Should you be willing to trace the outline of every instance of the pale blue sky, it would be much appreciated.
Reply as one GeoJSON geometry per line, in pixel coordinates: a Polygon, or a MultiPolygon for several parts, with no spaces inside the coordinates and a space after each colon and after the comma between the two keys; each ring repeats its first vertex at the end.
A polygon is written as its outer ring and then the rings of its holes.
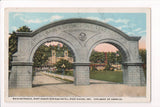
{"type": "Polygon", "coordinates": [[[20,27],[25,25],[29,27],[33,30],[35,30],[43,26],[52,22],[64,19],[75,18],[85,18],[98,20],[111,25],[121,30],[130,36],[146,36],[146,14],[144,13],[48,13],[24,12],[10,12],[9,15],[9,31],[10,33],[20,27]]]}

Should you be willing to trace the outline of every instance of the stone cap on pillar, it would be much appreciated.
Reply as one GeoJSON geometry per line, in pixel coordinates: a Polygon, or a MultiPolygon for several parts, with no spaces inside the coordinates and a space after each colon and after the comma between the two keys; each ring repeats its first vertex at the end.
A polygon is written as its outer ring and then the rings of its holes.
{"type": "Polygon", "coordinates": [[[33,64],[33,62],[24,62],[14,61],[13,63],[12,61],[12,66],[32,66],[33,64]]]}
{"type": "Polygon", "coordinates": [[[73,65],[78,66],[89,66],[90,64],[90,62],[74,62],[73,65]]]}
{"type": "Polygon", "coordinates": [[[122,65],[131,66],[142,66],[143,62],[126,62],[122,63],[122,65]]]}

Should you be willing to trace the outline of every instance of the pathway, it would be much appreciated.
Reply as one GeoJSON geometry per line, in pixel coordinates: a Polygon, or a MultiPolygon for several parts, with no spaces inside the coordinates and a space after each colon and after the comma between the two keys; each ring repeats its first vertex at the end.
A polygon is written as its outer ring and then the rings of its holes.
{"type": "MultiPolygon", "coordinates": [[[[128,96],[133,97],[139,96],[144,97],[146,94],[146,87],[144,86],[139,87],[137,86],[129,86],[122,84],[114,84],[110,82],[101,81],[95,80],[90,80],[91,82],[91,84],[86,86],[76,86],[72,83],[68,82],[55,78],[46,75],[40,72],[38,73],[36,73],[36,75],[34,78],[33,84],[33,88],[9,89],[9,96],[85,96],[83,97],[88,96],[86,97],[95,96],[100,97],[105,96],[122,97],[122,96],[124,97],[128,96]]],[[[69,77],[72,78],[73,80],[73,77],[69,77]]]]}

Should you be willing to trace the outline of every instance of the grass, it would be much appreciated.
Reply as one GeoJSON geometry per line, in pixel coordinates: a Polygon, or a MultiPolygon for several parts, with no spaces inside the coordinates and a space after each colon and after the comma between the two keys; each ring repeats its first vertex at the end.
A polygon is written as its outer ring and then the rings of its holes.
{"type": "MultiPolygon", "coordinates": [[[[109,81],[113,82],[122,83],[123,81],[123,72],[121,71],[96,71],[94,72],[90,71],[90,79],[94,79],[98,80],[109,81]]],[[[64,75],[73,76],[73,70],[72,73],[67,73],[64,75]]]]}
{"type": "Polygon", "coordinates": [[[107,81],[115,82],[122,83],[123,81],[123,72],[108,71],[102,72],[96,71],[94,72],[90,72],[90,78],[93,79],[107,81]]]}

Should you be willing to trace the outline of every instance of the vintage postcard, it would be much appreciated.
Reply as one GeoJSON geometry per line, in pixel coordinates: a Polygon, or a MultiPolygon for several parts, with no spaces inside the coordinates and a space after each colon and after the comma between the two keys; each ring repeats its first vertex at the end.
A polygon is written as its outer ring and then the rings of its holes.
{"type": "Polygon", "coordinates": [[[118,102],[150,102],[150,25],[150,8],[6,8],[5,11],[5,75],[5,102],[30,102],[34,101],[41,102],[118,102]]]}

